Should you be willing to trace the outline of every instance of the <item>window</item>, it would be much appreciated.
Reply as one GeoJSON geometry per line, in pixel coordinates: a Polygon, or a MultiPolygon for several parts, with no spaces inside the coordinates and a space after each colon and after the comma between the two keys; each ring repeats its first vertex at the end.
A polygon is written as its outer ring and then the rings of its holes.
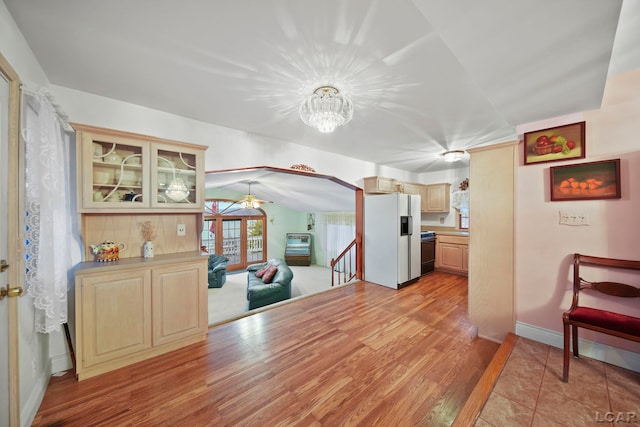
{"type": "Polygon", "coordinates": [[[468,211],[464,211],[464,212],[459,211],[458,214],[458,228],[461,229],[465,230],[469,228],[469,215],[468,211]]]}
{"type": "Polygon", "coordinates": [[[208,252],[223,255],[229,258],[228,271],[243,269],[250,264],[266,261],[266,213],[261,209],[241,209],[234,201],[215,199],[207,199],[205,202],[204,223],[202,235],[202,245],[208,252]]]}

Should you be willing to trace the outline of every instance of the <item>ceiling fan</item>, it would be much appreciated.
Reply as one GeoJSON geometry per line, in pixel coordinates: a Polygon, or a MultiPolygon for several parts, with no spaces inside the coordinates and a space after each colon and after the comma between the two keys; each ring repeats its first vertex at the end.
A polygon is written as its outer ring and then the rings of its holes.
{"type": "Polygon", "coordinates": [[[274,202],[259,199],[255,197],[255,196],[251,194],[251,184],[256,184],[258,181],[247,181],[248,187],[248,193],[241,199],[235,202],[234,204],[239,205],[241,209],[258,209],[262,204],[267,203],[272,203],[274,202]]]}

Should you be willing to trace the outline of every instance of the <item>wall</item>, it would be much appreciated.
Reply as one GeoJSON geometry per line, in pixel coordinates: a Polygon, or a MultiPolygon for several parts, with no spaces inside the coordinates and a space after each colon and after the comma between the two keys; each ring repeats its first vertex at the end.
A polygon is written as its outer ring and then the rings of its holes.
{"type": "MultiPolygon", "coordinates": [[[[557,340],[562,329],[561,315],[570,305],[572,278],[572,254],[577,252],[597,256],[640,260],[640,224],[637,219],[640,208],[640,156],[638,140],[640,133],[640,70],[634,70],[608,78],[601,109],[520,126],[518,133],[586,120],[586,159],[530,165],[522,165],[523,149],[520,143],[520,165],[517,172],[516,279],[516,317],[519,333],[535,335],[538,327],[540,337],[547,337],[551,344],[560,345],[557,340]],[[622,198],[618,200],[570,201],[554,202],[549,201],[549,168],[555,165],[621,158],[622,186],[622,198]],[[559,225],[559,210],[580,211],[590,216],[590,226],[573,226],[559,225]]],[[[581,337],[594,342],[614,345],[638,353],[640,348],[639,344],[581,330],[581,337]]],[[[636,300],[620,303],[608,302],[604,305],[640,317],[640,309],[636,300]]],[[[640,369],[638,355],[622,353],[610,357],[625,359],[621,364],[640,369]]],[[[638,285],[637,274],[635,280],[627,280],[627,283],[638,285]]],[[[612,354],[609,349],[602,349],[602,353],[612,354]]]]}
{"type": "Polygon", "coordinates": [[[415,180],[415,175],[399,170],[279,140],[195,120],[59,86],[52,86],[56,100],[63,108],[73,122],[144,134],[174,140],[204,145],[210,147],[206,152],[205,170],[215,170],[241,168],[256,166],[269,166],[288,168],[293,164],[302,163],[311,166],[319,173],[337,177],[349,183],[362,187],[364,176],[383,175],[407,181],[415,180]]]}

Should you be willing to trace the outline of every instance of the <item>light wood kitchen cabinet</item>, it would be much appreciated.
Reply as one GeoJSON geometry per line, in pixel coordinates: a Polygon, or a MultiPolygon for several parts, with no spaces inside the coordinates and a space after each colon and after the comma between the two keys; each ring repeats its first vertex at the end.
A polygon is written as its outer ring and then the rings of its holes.
{"type": "Polygon", "coordinates": [[[399,191],[398,184],[395,179],[376,176],[371,177],[364,177],[364,192],[367,194],[381,194],[397,192],[399,191]]]}
{"type": "Polygon", "coordinates": [[[136,258],[122,259],[113,263],[100,263],[90,262],[80,263],[75,270],[75,326],[76,373],[79,380],[87,378],[119,368],[205,339],[208,325],[207,303],[207,257],[198,252],[165,255],[149,259],[136,258]]]}
{"type": "Polygon", "coordinates": [[[87,213],[177,212],[201,212],[204,205],[204,153],[207,147],[125,132],[76,124],[72,124],[76,131],[77,151],[77,171],[79,211],[87,213]]]}
{"type": "Polygon", "coordinates": [[[436,255],[435,266],[437,270],[458,274],[467,275],[468,269],[468,236],[441,235],[437,235],[436,240],[436,255]]]}
{"type": "Polygon", "coordinates": [[[422,211],[432,213],[445,213],[450,211],[450,188],[451,184],[447,183],[425,185],[423,191],[424,196],[422,197],[423,201],[422,211]]]}
{"type": "Polygon", "coordinates": [[[78,321],[82,328],[75,333],[82,338],[78,349],[78,374],[80,375],[85,368],[90,369],[95,366],[141,352],[151,347],[151,276],[149,270],[132,270],[109,275],[101,274],[92,274],[78,277],[77,287],[82,308],[78,321]]]}
{"type": "MultiPolygon", "coordinates": [[[[202,332],[202,319],[201,300],[208,302],[206,286],[202,286],[202,277],[206,281],[206,263],[195,263],[189,262],[176,265],[171,265],[155,268],[152,272],[152,307],[153,331],[152,344],[156,346],[172,342],[202,332]]],[[[205,305],[204,313],[208,313],[205,305]]]]}

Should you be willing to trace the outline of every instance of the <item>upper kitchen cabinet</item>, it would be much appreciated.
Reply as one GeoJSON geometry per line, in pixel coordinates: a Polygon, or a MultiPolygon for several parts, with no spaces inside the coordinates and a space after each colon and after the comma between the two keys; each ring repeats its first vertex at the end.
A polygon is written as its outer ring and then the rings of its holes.
{"type": "Polygon", "coordinates": [[[204,203],[204,153],[207,147],[198,145],[171,141],[148,136],[77,124],[72,124],[76,131],[77,151],[77,171],[79,211],[87,213],[202,212],[204,203]]]}
{"type": "Polygon", "coordinates": [[[445,213],[450,211],[450,188],[451,184],[447,183],[437,184],[425,185],[422,189],[421,198],[422,208],[422,212],[433,213],[445,213]]]}
{"type": "Polygon", "coordinates": [[[383,194],[396,192],[400,191],[399,190],[396,179],[388,178],[377,176],[363,178],[364,184],[364,192],[367,194],[383,194]]]}

